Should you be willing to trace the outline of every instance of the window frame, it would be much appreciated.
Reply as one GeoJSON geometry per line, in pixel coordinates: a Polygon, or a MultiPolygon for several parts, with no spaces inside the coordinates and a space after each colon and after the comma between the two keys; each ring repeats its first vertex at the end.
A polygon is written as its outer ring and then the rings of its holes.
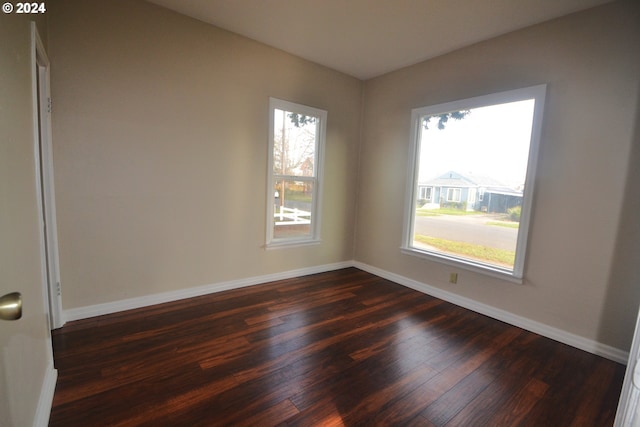
{"type": "Polygon", "coordinates": [[[457,187],[448,187],[447,190],[447,194],[446,201],[449,202],[460,203],[462,200],[462,189],[457,187]],[[450,195],[454,195],[451,198],[450,195]]]}
{"type": "Polygon", "coordinates": [[[322,189],[324,162],[324,154],[326,142],[326,133],[327,111],[320,109],[276,98],[269,97],[269,127],[268,146],[266,220],[266,240],[265,249],[315,244],[320,243],[320,234],[322,189]],[[314,161],[314,176],[287,175],[275,174],[273,170],[274,166],[274,148],[276,131],[274,121],[276,109],[288,112],[311,116],[316,118],[316,125],[314,161]],[[286,237],[278,238],[274,236],[275,217],[273,189],[276,181],[281,179],[294,181],[311,182],[313,187],[312,192],[310,233],[302,236],[286,237]]]}
{"type": "Polygon", "coordinates": [[[419,199],[423,199],[427,201],[427,202],[431,202],[433,198],[433,191],[434,187],[430,186],[422,186],[419,190],[421,195],[417,198],[419,199]],[[424,198],[423,195],[423,191],[424,193],[424,198]]]}
{"type": "Polygon", "coordinates": [[[536,173],[547,84],[533,86],[432,105],[413,109],[411,113],[411,135],[409,151],[408,172],[402,244],[400,249],[402,253],[430,260],[500,278],[519,284],[523,283],[527,243],[529,234],[536,173]],[[513,270],[446,254],[415,247],[413,243],[415,215],[418,192],[418,166],[420,155],[422,117],[512,102],[521,101],[534,98],[534,107],[525,183],[519,229],[516,246],[516,254],[513,270]]]}

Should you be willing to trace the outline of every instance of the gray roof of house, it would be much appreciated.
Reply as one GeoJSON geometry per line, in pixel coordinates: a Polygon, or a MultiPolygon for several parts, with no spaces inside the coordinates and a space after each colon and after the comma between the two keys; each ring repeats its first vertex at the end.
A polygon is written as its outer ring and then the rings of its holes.
{"type": "Polygon", "coordinates": [[[445,187],[474,188],[484,188],[486,192],[518,196],[522,196],[522,191],[517,190],[506,185],[491,177],[472,174],[468,174],[464,175],[454,171],[450,171],[432,179],[418,183],[422,186],[445,187]]]}

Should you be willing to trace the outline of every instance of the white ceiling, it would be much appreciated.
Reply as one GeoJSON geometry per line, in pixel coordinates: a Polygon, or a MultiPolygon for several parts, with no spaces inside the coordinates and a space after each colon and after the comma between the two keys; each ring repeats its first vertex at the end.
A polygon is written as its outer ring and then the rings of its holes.
{"type": "Polygon", "coordinates": [[[611,1],[607,0],[147,0],[156,4],[261,42],[361,79],[367,79],[518,29],[611,1]]]}

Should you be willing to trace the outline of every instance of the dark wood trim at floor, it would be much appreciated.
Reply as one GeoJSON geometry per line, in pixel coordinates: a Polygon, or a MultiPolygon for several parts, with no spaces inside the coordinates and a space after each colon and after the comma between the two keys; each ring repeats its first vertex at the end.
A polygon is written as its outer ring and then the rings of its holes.
{"type": "Polygon", "coordinates": [[[59,374],[49,426],[263,426],[280,425],[303,426],[323,425],[346,426],[612,426],[625,368],[621,365],[420,293],[355,268],[341,270],[270,283],[70,323],[53,334],[55,363],[59,374]]]}

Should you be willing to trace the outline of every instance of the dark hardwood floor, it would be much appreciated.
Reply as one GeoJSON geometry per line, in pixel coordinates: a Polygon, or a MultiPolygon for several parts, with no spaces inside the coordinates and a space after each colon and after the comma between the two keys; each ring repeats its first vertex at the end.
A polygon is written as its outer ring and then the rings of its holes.
{"type": "Polygon", "coordinates": [[[312,426],[316,425],[485,426],[612,426],[624,373],[624,366],[419,293],[359,270],[352,268],[204,296],[70,323],[53,333],[55,360],[59,375],[50,422],[51,426],[204,426],[227,425],[265,426],[278,425],[312,426]]]}

